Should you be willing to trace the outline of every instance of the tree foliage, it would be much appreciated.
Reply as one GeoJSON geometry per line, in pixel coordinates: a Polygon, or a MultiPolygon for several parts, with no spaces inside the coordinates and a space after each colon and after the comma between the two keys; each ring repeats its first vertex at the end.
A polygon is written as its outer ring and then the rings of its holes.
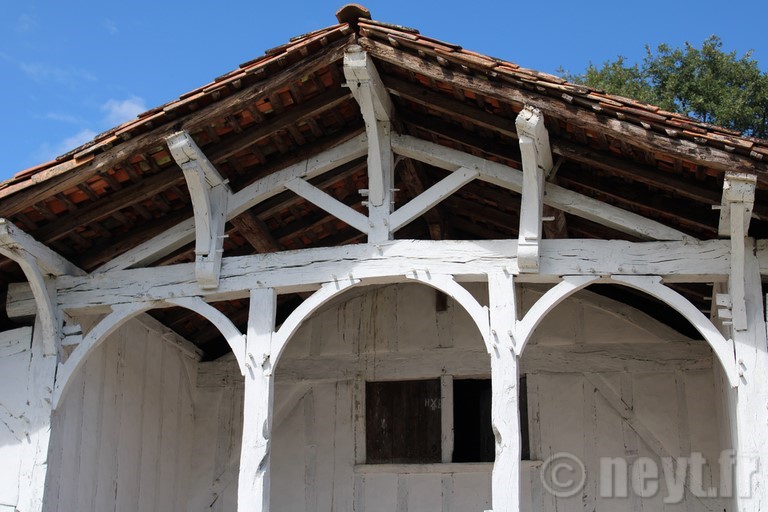
{"type": "Polygon", "coordinates": [[[699,49],[687,43],[683,48],[673,48],[662,43],[654,53],[648,45],[643,63],[630,64],[621,56],[598,67],[591,63],[583,74],[563,73],[566,79],[619,95],[656,105],[665,109],[687,115],[703,122],[715,124],[738,131],[746,135],[768,138],[768,73],[762,73],[749,52],[739,58],[735,52],[723,52],[722,42],[717,36],[710,36],[699,49]]]}

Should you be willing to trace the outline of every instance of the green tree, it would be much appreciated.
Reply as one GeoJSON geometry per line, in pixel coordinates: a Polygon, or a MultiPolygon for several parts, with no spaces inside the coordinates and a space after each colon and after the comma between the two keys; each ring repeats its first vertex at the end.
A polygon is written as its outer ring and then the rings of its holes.
{"type": "Polygon", "coordinates": [[[662,44],[654,51],[646,46],[646,56],[641,64],[628,64],[626,58],[620,56],[598,67],[591,63],[583,74],[563,73],[566,79],[614,94],[628,97],[656,105],[665,109],[687,115],[703,122],[715,124],[738,131],[746,135],[768,138],[768,73],[762,73],[756,60],[751,57],[751,51],[739,58],[735,52],[723,52],[722,42],[717,36],[710,36],[699,49],[687,43],[683,48],[675,48],[662,44]]]}

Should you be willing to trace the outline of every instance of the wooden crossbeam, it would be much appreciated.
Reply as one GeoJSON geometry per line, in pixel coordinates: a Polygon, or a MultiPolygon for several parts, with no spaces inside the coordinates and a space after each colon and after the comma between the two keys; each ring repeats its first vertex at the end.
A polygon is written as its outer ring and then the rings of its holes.
{"type": "Polygon", "coordinates": [[[358,230],[364,233],[368,233],[370,229],[369,222],[367,218],[355,210],[299,177],[286,182],[285,187],[299,195],[315,205],[331,214],[358,230]]]}
{"type": "MultiPolygon", "coordinates": [[[[285,183],[296,178],[311,179],[366,154],[365,135],[361,134],[318,154],[270,174],[235,193],[229,198],[226,216],[227,220],[237,216],[254,206],[286,190],[285,183]]],[[[148,241],[136,246],[98,268],[95,272],[103,272],[148,264],[193,241],[195,236],[195,219],[188,219],[167,230],[148,241]]]]}
{"type": "MultiPolygon", "coordinates": [[[[646,240],[682,240],[690,237],[684,233],[654,221],[553,184],[547,183],[544,188],[543,202],[566,212],[618,230],[646,240]]],[[[453,149],[405,135],[393,135],[392,142],[395,152],[405,157],[412,158],[452,171],[462,167],[479,170],[478,179],[521,193],[523,189],[523,173],[516,169],[453,149]]]]}

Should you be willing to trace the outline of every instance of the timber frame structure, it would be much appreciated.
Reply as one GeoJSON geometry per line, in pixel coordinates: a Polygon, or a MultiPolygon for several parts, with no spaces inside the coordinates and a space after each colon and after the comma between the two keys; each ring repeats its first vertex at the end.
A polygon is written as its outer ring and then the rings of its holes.
{"type": "MultiPolygon", "coordinates": [[[[275,371],[292,336],[307,318],[352,288],[414,281],[436,289],[467,311],[481,335],[491,363],[496,458],[492,478],[492,511],[520,511],[520,431],[517,405],[519,361],[534,330],[559,303],[590,285],[613,285],[619,299],[641,308],[672,309],[692,326],[713,351],[728,395],[731,436],[738,455],[768,462],[768,353],[762,283],[768,271],[768,142],[748,138],[623,98],[616,97],[425,37],[414,30],[375,21],[358,5],[339,11],[339,24],[295,39],[178,100],[148,112],[52,162],[24,172],[0,186],[0,277],[4,283],[8,331],[36,314],[28,385],[32,393],[21,429],[28,444],[16,508],[22,512],[43,510],[50,423],[72,382],[101,343],[133,317],[165,324],[196,359],[213,360],[231,351],[244,378],[244,422],[239,472],[238,511],[270,511],[270,451],[275,371]],[[548,285],[547,292],[523,315],[515,289],[529,283],[548,285]],[[487,305],[468,292],[465,283],[479,283],[488,290],[487,305]]],[[[733,510],[758,511],[768,506],[768,473],[739,463],[733,510]]]]}

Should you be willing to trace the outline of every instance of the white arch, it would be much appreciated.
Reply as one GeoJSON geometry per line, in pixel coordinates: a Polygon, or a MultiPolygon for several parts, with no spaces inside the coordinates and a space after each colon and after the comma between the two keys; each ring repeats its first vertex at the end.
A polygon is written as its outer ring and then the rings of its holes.
{"type": "Polygon", "coordinates": [[[565,276],[560,283],[549,290],[531,307],[522,320],[516,322],[515,331],[515,351],[519,358],[522,354],[525,347],[533,332],[546,315],[565,299],[576,292],[586,287],[590,284],[600,279],[598,276],[565,276]]]}
{"type": "Polygon", "coordinates": [[[80,369],[91,354],[114,332],[127,321],[141,313],[151,310],[163,304],[178,306],[195,312],[202,316],[216,326],[227,341],[236,357],[242,374],[245,372],[244,360],[245,356],[245,339],[243,335],[226,316],[215,308],[198,297],[170,299],[160,302],[141,302],[129,303],[113,306],[112,312],[103,319],[91,329],[65,362],[59,364],[52,399],[52,405],[55,410],[60,403],[76,373],[80,369]]]}
{"type": "Polygon", "coordinates": [[[188,297],[184,298],[169,299],[166,302],[195,312],[208,320],[216,326],[229,344],[235,356],[242,375],[245,375],[245,356],[246,348],[245,337],[229,318],[217,309],[204,301],[198,297],[188,297]]]}
{"type": "Polygon", "coordinates": [[[483,306],[470,294],[468,290],[456,282],[452,276],[439,274],[432,276],[429,272],[419,273],[415,271],[407,276],[410,279],[415,280],[441,291],[455,300],[463,307],[474,321],[482,336],[487,351],[490,355],[492,349],[489,338],[490,324],[488,308],[483,306]]]}
{"type": "Polygon", "coordinates": [[[726,340],[709,319],[684,297],[667,286],[663,284],[661,276],[611,276],[609,280],[588,276],[565,276],[561,282],[543,295],[516,326],[515,335],[519,349],[518,356],[522,355],[523,350],[535,328],[555,306],[574,293],[597,281],[611,282],[636,289],[651,295],[674,309],[688,320],[704,338],[710,346],[723,368],[732,387],[737,387],[739,382],[732,341],[726,340]]]}
{"type": "Polygon", "coordinates": [[[356,279],[350,279],[339,282],[329,282],[325,283],[315,292],[301,303],[288,317],[274,334],[272,338],[272,348],[271,359],[273,367],[277,364],[289,340],[307,318],[324,304],[333,298],[347,290],[360,284],[362,280],[356,279]]]}
{"type": "Polygon", "coordinates": [[[53,391],[52,402],[53,409],[56,409],[69,386],[74,374],[82,367],[89,356],[104,340],[124,323],[131,318],[151,308],[153,304],[138,302],[119,305],[112,308],[112,312],[92,328],[72,353],[64,364],[60,363],[57,370],[55,387],[53,391]]]}
{"type": "MultiPolygon", "coordinates": [[[[326,282],[318,290],[293,311],[273,336],[271,359],[274,368],[277,364],[284,350],[291,338],[308,317],[326,303],[347,290],[365,283],[359,279],[347,279],[343,281],[326,282]]],[[[482,336],[486,349],[490,352],[490,345],[487,338],[489,329],[488,309],[478,303],[476,299],[450,276],[446,275],[432,275],[427,271],[423,275],[416,271],[406,275],[388,276],[392,279],[377,279],[376,283],[396,284],[410,280],[417,281],[441,291],[454,298],[467,312],[476,324],[482,336]]]]}
{"type": "Polygon", "coordinates": [[[662,301],[683,315],[699,332],[709,344],[722,366],[732,387],[737,388],[739,381],[734,352],[733,341],[725,339],[711,321],[689,301],[683,296],[662,283],[660,276],[613,276],[612,280],[647,293],[662,301]]]}

